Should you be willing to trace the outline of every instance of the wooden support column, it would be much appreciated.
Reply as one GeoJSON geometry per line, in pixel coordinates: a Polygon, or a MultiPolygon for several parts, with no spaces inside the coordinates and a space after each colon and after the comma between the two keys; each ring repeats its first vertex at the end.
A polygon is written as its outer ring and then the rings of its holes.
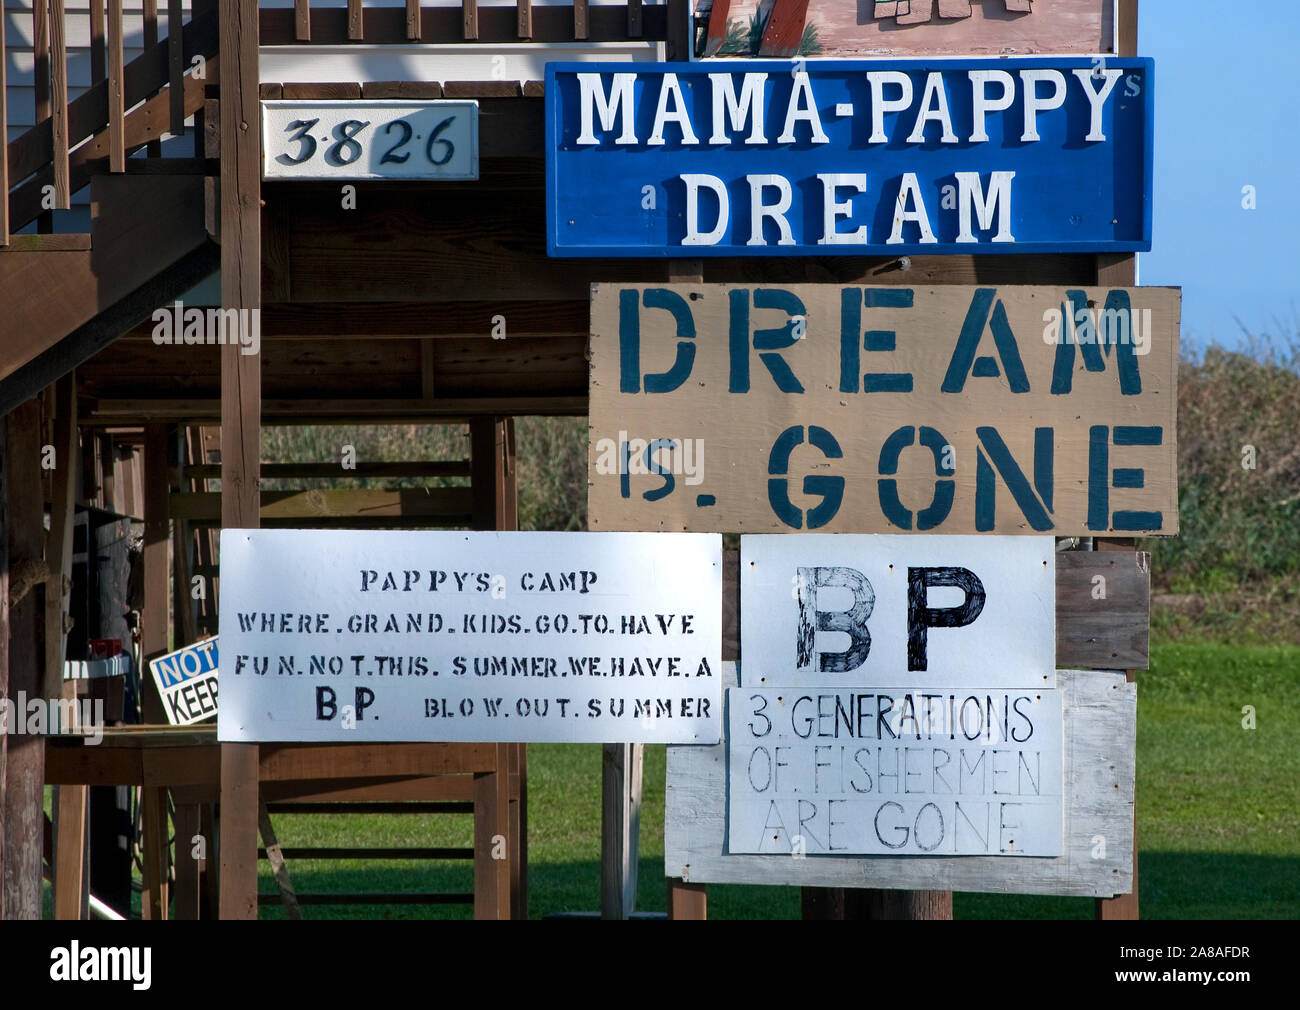
{"type": "MultiPolygon", "coordinates": [[[[41,598],[44,581],[44,541],[41,469],[41,410],[36,398],[13,410],[6,419],[7,435],[8,544],[10,581],[7,697],[17,699],[21,691],[29,698],[40,698],[43,690],[43,665],[41,661],[41,598]]],[[[44,828],[44,736],[24,733],[7,733],[3,772],[3,802],[0,806],[0,830],[3,834],[3,860],[0,905],[4,919],[40,919],[42,915],[42,863],[44,828]]]]}
{"type": "MultiPolygon", "coordinates": [[[[261,302],[260,149],[258,67],[258,0],[220,0],[221,204],[221,268],[223,309],[258,310],[261,302]]],[[[260,419],[261,393],[260,355],[245,355],[239,343],[223,347],[221,370],[222,531],[259,527],[260,419]]],[[[259,774],[259,747],[255,744],[222,744],[221,771],[220,918],[255,919],[257,915],[257,873],[259,774]]]]}
{"type": "MultiPolygon", "coordinates": [[[[10,607],[9,536],[10,530],[8,485],[8,447],[7,418],[0,418],[0,697],[8,697],[10,658],[10,607]]],[[[4,732],[0,734],[0,815],[4,811],[6,790],[6,768],[8,733],[4,732]]],[[[0,822],[0,921],[6,918],[5,892],[3,884],[7,869],[4,830],[0,822]]],[[[4,22],[0,16],[0,26],[4,22]]],[[[0,68],[4,64],[0,58],[0,68]]],[[[0,100],[0,110],[4,103],[0,100]]]]}
{"type": "Polygon", "coordinates": [[[54,389],[54,461],[51,517],[46,549],[46,560],[49,572],[46,584],[45,613],[45,698],[60,698],[63,693],[63,673],[69,617],[68,603],[72,562],[73,525],[76,489],[76,469],[79,463],[75,392],[75,373],[69,373],[56,383],[54,389]]]}
{"type": "MultiPolygon", "coordinates": [[[[670,877],[667,882],[668,892],[668,916],[670,920],[705,919],[707,915],[707,886],[702,884],[687,884],[679,877],[670,877]]],[[[703,262],[699,260],[670,260],[667,264],[668,283],[704,283],[703,262]]],[[[630,780],[635,783],[635,794],[629,801],[636,806],[638,825],[641,794],[644,748],[636,744],[635,752],[627,755],[631,762],[630,780]]],[[[607,806],[613,801],[609,793],[622,786],[622,779],[616,775],[611,778],[609,771],[611,760],[617,765],[622,757],[618,752],[618,745],[606,745],[605,762],[607,790],[603,800],[607,806]]],[[[624,910],[627,915],[635,909],[636,869],[639,853],[639,837],[634,833],[630,837],[631,851],[629,861],[632,867],[631,906],[624,910]]],[[[621,854],[610,851],[608,866],[615,867],[626,861],[621,854]]],[[[603,858],[608,842],[603,839],[603,858]]]]}
{"type": "Polygon", "coordinates": [[[167,470],[167,425],[156,423],[145,425],[143,459],[145,487],[143,557],[144,606],[141,615],[141,649],[146,668],[142,673],[142,717],[146,724],[167,724],[162,700],[147,665],[152,659],[169,651],[171,618],[170,595],[171,584],[169,558],[169,480],[167,470]]]}
{"type": "MultiPolygon", "coordinates": [[[[516,530],[518,526],[517,473],[513,417],[487,416],[473,419],[470,424],[471,464],[472,524],[475,530],[516,530]]],[[[498,750],[501,771],[493,780],[493,788],[500,789],[505,801],[498,830],[509,842],[508,874],[505,884],[504,918],[527,919],[527,756],[524,744],[501,744],[498,750]]],[[[486,800],[486,776],[482,782],[476,779],[475,902],[477,918],[497,918],[496,867],[489,864],[491,852],[483,853],[482,846],[492,835],[480,833],[478,825],[486,800]],[[480,899],[480,888],[488,888],[480,899]]]]}
{"type": "MultiPolygon", "coordinates": [[[[1135,788],[1132,878],[1130,893],[1107,899],[1097,899],[1095,903],[1095,917],[1099,920],[1139,920],[1139,864],[1135,788]]],[[[1097,257],[1097,285],[1105,287],[1135,286],[1137,282],[1136,258],[1132,255],[1103,255],[1097,257]]],[[[1132,57],[1137,55],[1138,0],[1119,0],[1116,11],[1119,56],[1132,57]]],[[[1136,544],[1134,538],[1096,538],[1093,547],[1099,550],[1133,550],[1136,544]]],[[[1136,682],[1135,670],[1125,670],[1126,678],[1129,682],[1136,682]]]]}
{"type": "Polygon", "coordinates": [[[510,919],[510,853],[506,838],[509,828],[508,790],[504,781],[508,776],[510,744],[497,744],[496,749],[496,771],[474,774],[474,915],[476,919],[510,919]],[[503,853],[506,858],[496,858],[503,853]]]}

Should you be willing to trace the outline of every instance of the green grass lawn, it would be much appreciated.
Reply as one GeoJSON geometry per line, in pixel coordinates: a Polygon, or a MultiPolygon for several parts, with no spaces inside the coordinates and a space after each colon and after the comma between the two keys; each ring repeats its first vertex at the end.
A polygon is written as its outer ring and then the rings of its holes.
{"type": "MultiPolygon", "coordinates": [[[[1300,648],[1272,646],[1239,647],[1184,642],[1153,646],[1150,670],[1139,675],[1137,790],[1140,898],[1142,918],[1300,918],[1300,648]],[[1242,709],[1253,705],[1257,727],[1244,730],[1242,709]]],[[[529,748],[530,914],[534,917],[599,908],[600,748],[588,745],[536,745],[529,748]]],[[[283,816],[276,821],[281,845],[470,845],[472,826],[470,817],[283,816]]],[[[469,864],[323,863],[296,861],[290,867],[296,887],[303,891],[360,890],[470,890],[473,884],[469,864]]],[[[638,909],[663,911],[666,895],[663,874],[664,746],[647,747],[642,814],[638,909]]],[[[955,899],[958,918],[1090,918],[1094,912],[1091,899],[962,894],[955,899]]],[[[797,918],[800,892],[793,887],[713,886],[709,891],[710,918],[797,918]]],[[[306,907],[307,917],[469,917],[466,907],[306,907]]],[[[275,890],[263,863],[262,891],[275,890]]],[[[263,917],[280,917],[274,905],[263,908],[263,917]]]]}

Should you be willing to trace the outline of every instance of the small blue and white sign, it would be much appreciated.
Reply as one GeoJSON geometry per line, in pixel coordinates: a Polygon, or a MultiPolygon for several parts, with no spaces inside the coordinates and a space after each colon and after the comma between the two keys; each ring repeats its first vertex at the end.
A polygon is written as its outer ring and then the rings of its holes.
{"type": "Polygon", "coordinates": [[[213,636],[149,661],[149,667],[161,696],[168,721],[173,725],[189,725],[216,716],[218,709],[218,638],[213,636]]]}
{"type": "Polygon", "coordinates": [[[1151,244],[1153,61],[1097,58],[912,61],[745,61],[732,64],[548,64],[546,79],[548,253],[559,257],[667,257],[1146,251],[1151,244]]]}

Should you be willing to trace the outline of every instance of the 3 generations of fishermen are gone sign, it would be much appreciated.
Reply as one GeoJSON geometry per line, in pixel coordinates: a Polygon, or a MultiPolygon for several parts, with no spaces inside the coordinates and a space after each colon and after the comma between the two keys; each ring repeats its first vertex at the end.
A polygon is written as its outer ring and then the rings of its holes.
{"type": "Polygon", "coordinates": [[[1174,288],[768,285],[596,285],[592,286],[589,475],[591,528],[756,532],[1172,534],[1178,531],[1175,424],[1180,292],[1174,288]]]}
{"type": "Polygon", "coordinates": [[[982,60],[687,64],[547,64],[546,89],[548,253],[555,256],[855,255],[891,253],[1106,252],[1149,250],[1151,237],[1153,73],[1151,60],[1101,57],[982,60]]]}
{"type": "Polygon", "coordinates": [[[728,850],[740,853],[871,853],[1057,856],[1061,851],[1063,776],[1061,702],[1055,686],[1054,537],[774,536],[741,538],[741,625],[743,666],[740,686],[727,690],[729,771],[728,850]]]}
{"type": "Polygon", "coordinates": [[[732,853],[970,855],[1059,856],[1062,842],[1062,718],[1059,694],[1054,690],[988,691],[935,686],[922,692],[884,685],[849,689],[732,688],[727,690],[729,758],[728,849],[732,853]]]}
{"type": "Polygon", "coordinates": [[[219,739],[231,741],[535,741],[717,743],[721,738],[721,538],[700,534],[265,530],[222,530],[221,633],[219,739]]]}

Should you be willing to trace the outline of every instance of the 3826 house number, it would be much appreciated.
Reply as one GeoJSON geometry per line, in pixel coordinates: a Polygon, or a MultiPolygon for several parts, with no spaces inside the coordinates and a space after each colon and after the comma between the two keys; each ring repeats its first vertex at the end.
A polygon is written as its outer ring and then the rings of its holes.
{"type": "Polygon", "coordinates": [[[478,178],[477,102],[468,101],[263,101],[263,178],[322,179],[407,179],[458,180],[478,178]]]}

